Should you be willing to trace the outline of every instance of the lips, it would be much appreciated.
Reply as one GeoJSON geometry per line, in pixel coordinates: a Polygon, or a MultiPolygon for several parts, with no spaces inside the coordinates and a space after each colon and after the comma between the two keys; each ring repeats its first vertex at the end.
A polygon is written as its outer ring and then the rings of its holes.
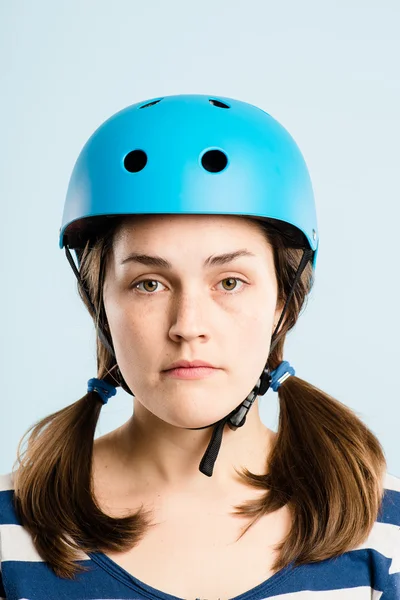
{"type": "Polygon", "coordinates": [[[216,368],[215,366],[207,362],[200,360],[189,361],[185,360],[181,360],[173,363],[166,369],[164,370],[170,370],[178,368],[190,368],[201,367],[216,368]]]}

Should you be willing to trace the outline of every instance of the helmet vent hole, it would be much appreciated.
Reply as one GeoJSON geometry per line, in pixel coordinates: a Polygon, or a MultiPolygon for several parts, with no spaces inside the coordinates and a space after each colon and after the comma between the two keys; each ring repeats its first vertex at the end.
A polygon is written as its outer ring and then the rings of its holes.
{"type": "Polygon", "coordinates": [[[201,160],[202,165],[207,171],[215,173],[223,171],[227,165],[228,159],[225,153],[219,150],[210,150],[205,152],[201,160]]]}
{"type": "Polygon", "coordinates": [[[145,104],[139,107],[139,109],[141,109],[149,107],[154,105],[158,103],[162,100],[162,98],[145,104]]]}
{"type": "Polygon", "coordinates": [[[147,163],[147,156],[145,152],[141,150],[133,150],[126,155],[124,162],[125,169],[129,172],[133,173],[141,171],[145,167],[147,163]]]}
{"type": "Polygon", "coordinates": [[[226,108],[224,109],[230,108],[230,106],[218,100],[213,99],[209,99],[209,102],[213,105],[220,108],[226,108]]]}

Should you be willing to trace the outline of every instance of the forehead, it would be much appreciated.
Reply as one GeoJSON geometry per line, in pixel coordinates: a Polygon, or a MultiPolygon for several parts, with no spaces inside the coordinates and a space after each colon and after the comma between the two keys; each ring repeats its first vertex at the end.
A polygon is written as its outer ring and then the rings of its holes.
{"type": "Polygon", "coordinates": [[[131,272],[131,269],[143,264],[152,267],[174,269],[191,276],[195,273],[206,272],[210,269],[222,268],[226,265],[235,265],[275,277],[275,261],[273,248],[261,223],[246,216],[226,215],[185,215],[136,215],[126,218],[115,231],[111,250],[108,254],[106,273],[123,274],[131,272]]]}
{"type": "Polygon", "coordinates": [[[189,214],[179,215],[172,214],[170,215],[136,215],[126,218],[121,224],[114,237],[114,248],[140,243],[160,245],[164,247],[168,244],[170,246],[181,246],[183,241],[187,244],[194,243],[199,250],[201,246],[207,247],[211,243],[227,243],[236,244],[240,242],[256,246],[261,244],[265,247],[267,240],[266,235],[259,221],[250,217],[231,215],[193,215],[189,214]]]}

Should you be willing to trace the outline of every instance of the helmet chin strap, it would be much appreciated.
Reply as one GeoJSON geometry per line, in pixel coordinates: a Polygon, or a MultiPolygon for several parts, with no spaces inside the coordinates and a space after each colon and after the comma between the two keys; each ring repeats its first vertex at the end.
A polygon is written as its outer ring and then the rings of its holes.
{"type": "MultiPolygon", "coordinates": [[[[269,388],[271,383],[271,377],[267,358],[267,362],[257,383],[243,402],[230,413],[218,421],[209,425],[197,428],[183,428],[190,430],[199,430],[215,426],[210,441],[201,461],[199,467],[200,472],[209,477],[212,476],[215,463],[218,456],[221,445],[224,428],[226,423],[234,431],[245,424],[247,415],[257,396],[265,394],[269,388]]],[[[309,260],[312,260],[314,252],[309,249],[305,249],[292,286],[287,298],[279,320],[271,339],[271,343],[269,356],[275,347],[278,340],[276,336],[299,279],[309,260]]],[[[66,244],[65,249],[66,256],[71,267],[77,279],[83,293],[92,310],[92,315],[97,314],[93,305],[88,291],[83,284],[80,273],[66,244]]],[[[100,325],[97,325],[97,332],[101,341],[108,351],[115,357],[115,353],[112,344],[108,340],[100,325]]],[[[134,395],[125,382],[119,369],[117,367],[119,385],[130,395],[134,395]]]]}
{"type": "Polygon", "coordinates": [[[212,477],[215,462],[218,456],[221,445],[223,432],[226,424],[234,431],[238,428],[243,426],[246,421],[247,414],[258,395],[264,395],[270,386],[271,378],[270,371],[266,365],[256,385],[242,403],[229,414],[217,422],[207,426],[196,428],[186,428],[184,429],[197,430],[204,429],[215,425],[210,441],[201,461],[199,467],[200,472],[209,477],[212,477]]]}

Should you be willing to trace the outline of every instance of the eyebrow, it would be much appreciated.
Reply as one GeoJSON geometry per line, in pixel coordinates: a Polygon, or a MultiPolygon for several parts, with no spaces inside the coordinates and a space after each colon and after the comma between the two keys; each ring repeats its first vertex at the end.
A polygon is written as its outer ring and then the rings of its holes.
{"type": "MultiPolygon", "coordinates": [[[[168,260],[156,255],[154,256],[132,252],[119,264],[123,265],[129,262],[135,262],[146,265],[168,269],[172,269],[172,265],[168,260]]],[[[241,249],[236,251],[208,257],[204,262],[203,267],[227,264],[241,257],[256,257],[256,255],[245,249],[241,249]]]]}

